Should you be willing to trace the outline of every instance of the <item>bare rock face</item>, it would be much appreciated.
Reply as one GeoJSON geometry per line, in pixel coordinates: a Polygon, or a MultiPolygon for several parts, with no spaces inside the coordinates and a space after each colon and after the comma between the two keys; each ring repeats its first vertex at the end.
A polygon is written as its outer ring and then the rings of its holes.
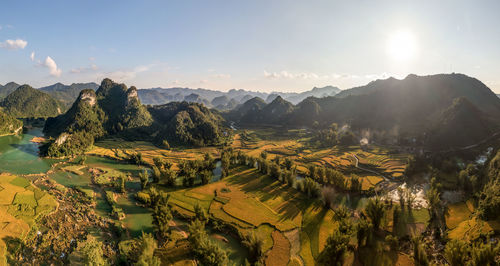
{"type": "Polygon", "coordinates": [[[96,95],[94,91],[92,90],[85,90],[81,91],[79,98],[80,101],[84,101],[88,103],[90,106],[94,106],[96,103],[96,95]]]}
{"type": "Polygon", "coordinates": [[[61,145],[67,140],[70,135],[66,133],[62,133],[55,141],[55,143],[57,146],[61,145]]]}
{"type": "Polygon", "coordinates": [[[127,106],[134,105],[137,103],[139,103],[138,92],[136,87],[134,85],[127,90],[127,106]]]}

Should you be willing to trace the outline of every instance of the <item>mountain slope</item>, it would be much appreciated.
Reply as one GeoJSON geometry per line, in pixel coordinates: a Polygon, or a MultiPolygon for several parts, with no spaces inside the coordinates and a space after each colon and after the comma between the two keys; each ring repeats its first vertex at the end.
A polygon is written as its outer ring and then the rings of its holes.
{"type": "Polygon", "coordinates": [[[61,83],[57,83],[50,86],[43,87],[38,89],[46,92],[56,99],[63,103],[64,105],[69,107],[78,97],[82,90],[87,89],[95,90],[100,86],[97,84],[92,82],[90,83],[74,83],[70,85],[65,85],[61,83]]]}
{"type": "Polygon", "coordinates": [[[45,125],[44,132],[53,139],[41,149],[42,154],[53,157],[67,156],[81,153],[88,149],[97,139],[112,135],[133,140],[141,140],[154,141],[158,144],[170,143],[182,145],[209,145],[218,142],[221,131],[220,127],[221,119],[216,118],[208,109],[198,104],[184,102],[175,108],[170,105],[152,107],[149,111],[139,100],[137,89],[133,86],[129,88],[123,84],[118,84],[109,79],[104,79],[96,92],[90,89],[81,91],[79,96],[73,105],[66,113],[55,118],[48,119],[45,125]]]}
{"type": "Polygon", "coordinates": [[[19,87],[0,102],[0,106],[2,106],[7,113],[15,117],[19,118],[42,117],[52,117],[61,114],[64,108],[62,104],[53,98],[48,94],[42,91],[33,88],[28,85],[24,85],[19,87]]]}
{"type": "Polygon", "coordinates": [[[2,110],[0,108],[0,135],[6,135],[15,134],[21,132],[22,130],[23,122],[9,115],[2,110]]]}
{"type": "Polygon", "coordinates": [[[14,82],[10,82],[3,86],[0,85],[0,99],[3,98],[4,98],[9,94],[16,90],[20,85],[14,82]]]}

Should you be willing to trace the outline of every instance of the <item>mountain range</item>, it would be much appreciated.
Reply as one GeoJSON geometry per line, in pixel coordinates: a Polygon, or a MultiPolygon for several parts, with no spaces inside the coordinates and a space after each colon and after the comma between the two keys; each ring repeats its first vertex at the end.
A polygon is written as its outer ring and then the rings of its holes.
{"type": "Polygon", "coordinates": [[[366,85],[343,91],[334,96],[320,98],[310,97],[295,105],[279,96],[269,104],[262,99],[255,98],[223,115],[229,120],[243,124],[279,124],[289,126],[314,126],[326,127],[333,123],[349,126],[352,130],[363,133],[372,141],[390,143],[409,143],[426,145],[435,149],[439,149],[454,146],[465,146],[474,144],[500,130],[500,100],[488,87],[478,80],[462,74],[440,74],[428,76],[410,75],[401,80],[393,78],[373,81],[366,85]]]}

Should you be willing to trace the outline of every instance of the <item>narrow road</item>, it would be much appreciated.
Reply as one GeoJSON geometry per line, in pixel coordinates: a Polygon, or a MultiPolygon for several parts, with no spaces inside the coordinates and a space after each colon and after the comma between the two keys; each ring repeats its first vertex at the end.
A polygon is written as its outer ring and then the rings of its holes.
{"type": "Polygon", "coordinates": [[[361,170],[374,174],[383,178],[383,181],[380,182],[375,185],[375,188],[379,187],[381,191],[382,190],[387,187],[392,183],[397,183],[397,181],[392,180],[388,178],[382,174],[376,171],[362,167],[359,166],[359,158],[354,154],[348,154],[351,156],[355,159],[355,167],[361,170]]]}

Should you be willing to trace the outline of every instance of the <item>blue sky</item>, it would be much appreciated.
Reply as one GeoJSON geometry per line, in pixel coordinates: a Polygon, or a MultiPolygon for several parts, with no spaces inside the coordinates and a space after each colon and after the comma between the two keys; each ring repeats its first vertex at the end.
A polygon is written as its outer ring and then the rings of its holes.
{"type": "Polygon", "coordinates": [[[141,88],[177,86],[223,90],[238,88],[263,91],[304,91],[316,86],[334,85],[344,89],[365,84],[374,79],[392,76],[402,78],[411,73],[422,75],[441,73],[460,72],[478,78],[495,91],[500,92],[500,1],[251,1],[67,1],[10,1],[3,3],[0,19],[0,85],[12,81],[37,87],[59,82],[100,82],[105,76],[141,88]]]}

